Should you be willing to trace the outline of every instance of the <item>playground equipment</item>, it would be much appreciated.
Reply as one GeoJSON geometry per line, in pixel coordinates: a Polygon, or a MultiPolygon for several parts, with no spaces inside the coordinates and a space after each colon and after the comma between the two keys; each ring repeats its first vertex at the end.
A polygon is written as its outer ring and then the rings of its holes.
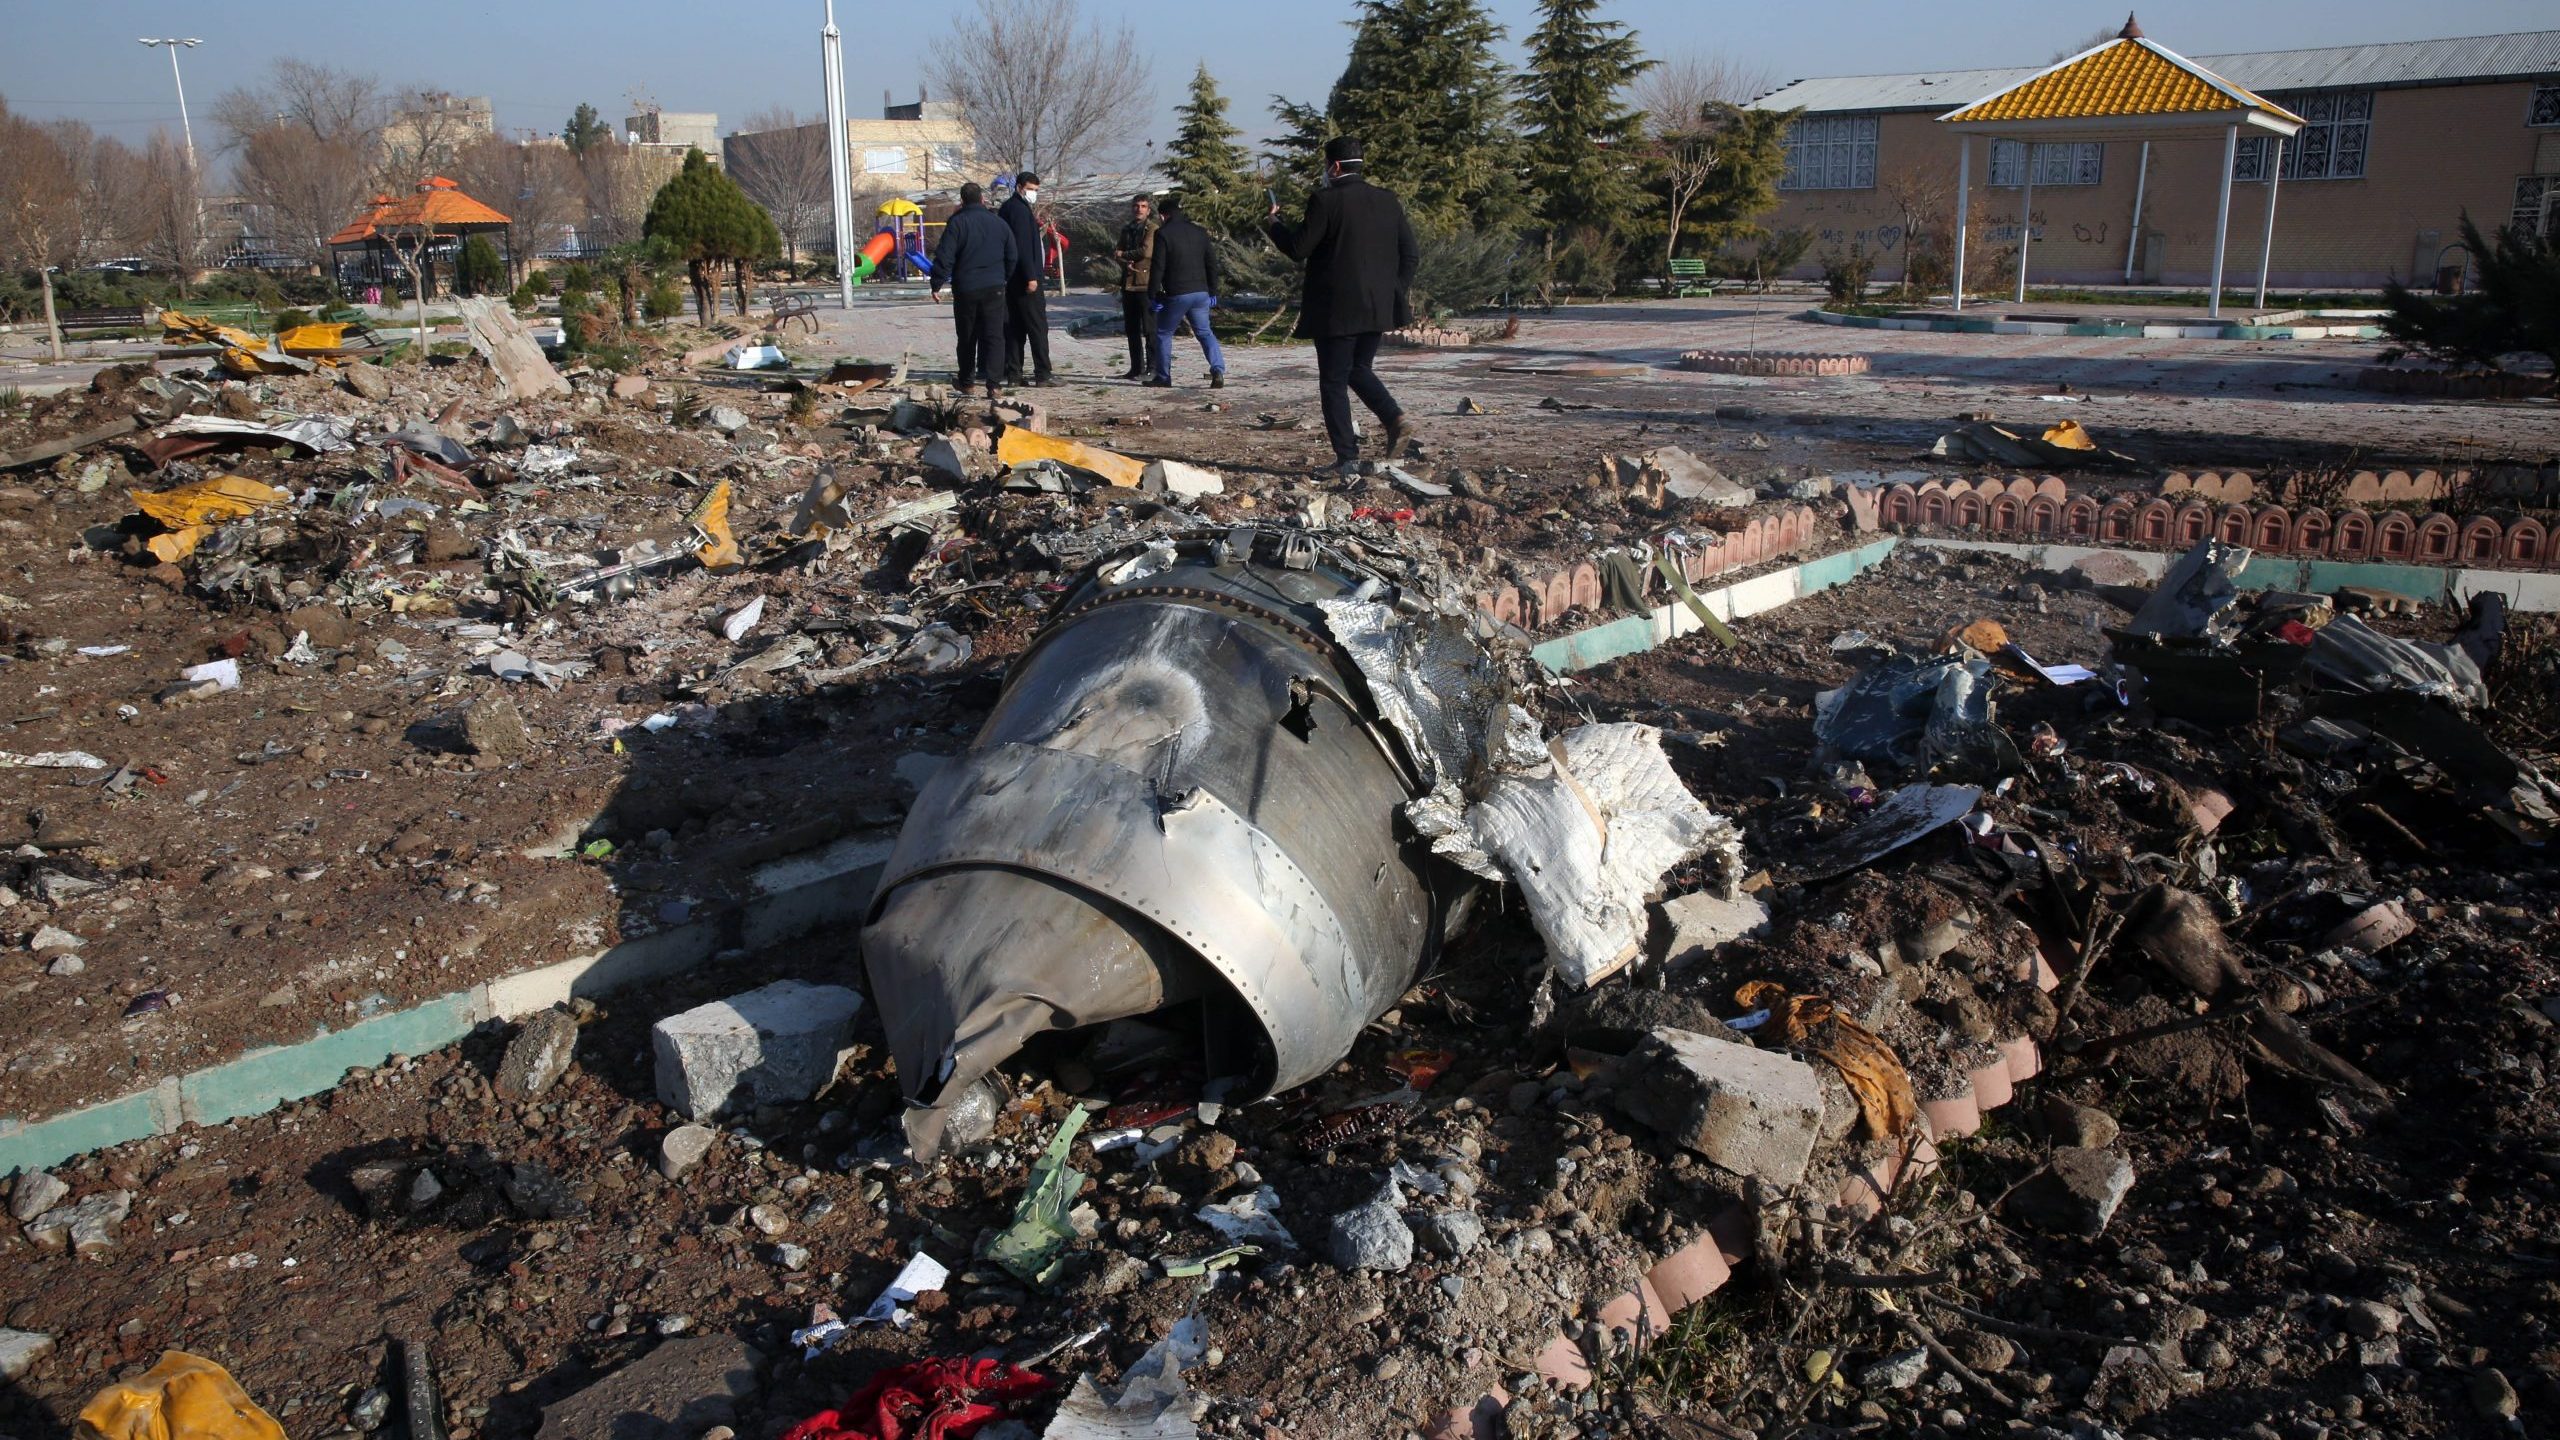
{"type": "Polygon", "coordinates": [[[905,199],[892,199],[878,208],[876,233],[859,249],[852,277],[859,283],[871,279],[881,264],[895,254],[901,262],[899,279],[911,274],[931,275],[932,269],[925,242],[926,227],[921,207],[905,199]]]}

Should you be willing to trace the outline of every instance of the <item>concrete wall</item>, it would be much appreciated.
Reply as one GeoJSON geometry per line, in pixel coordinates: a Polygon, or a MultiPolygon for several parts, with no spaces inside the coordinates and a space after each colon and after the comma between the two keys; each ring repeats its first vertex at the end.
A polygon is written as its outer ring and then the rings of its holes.
{"type": "MultiPolygon", "coordinates": [[[[2280,188],[2272,283],[2286,288],[2379,286],[2386,278],[2424,277],[2465,211],[2491,232],[2509,217],[2518,178],[2560,168],[2559,147],[2542,143],[2555,132],[2525,126],[2529,82],[2386,89],[2376,93],[2364,179],[2286,181],[2280,188]]],[[[1768,225],[1815,230],[1815,255],[1798,274],[1817,275],[1823,252],[1858,242],[1877,258],[1876,279],[1891,280],[1901,274],[1903,214],[1893,195],[1897,176],[1915,178],[1951,197],[1959,137],[1934,121],[1935,111],[1881,114],[1875,189],[1785,192],[1768,225]]],[[[2137,140],[2107,143],[2101,185],[2036,187],[2033,198],[2030,283],[2113,283],[2123,277],[2141,147],[2137,140]]],[[[2141,226],[2159,236],[2157,281],[2171,286],[2204,284],[2210,276],[2221,141],[2180,139],[2153,144],[2141,226]]],[[[2015,245],[2022,192],[2016,188],[1989,189],[1988,141],[1974,137],[1974,228],[1968,244],[2015,245]]],[[[2254,284],[2268,187],[2254,181],[2234,186],[2225,284],[2254,284]]]]}
{"type": "MultiPolygon", "coordinates": [[[[928,114],[924,119],[848,119],[846,126],[852,181],[856,193],[955,190],[966,179],[991,179],[992,171],[977,157],[978,143],[974,129],[963,119],[928,114]],[[957,168],[950,162],[955,155],[962,161],[957,168]]],[[[728,154],[734,157],[814,131],[823,138],[822,124],[785,131],[743,132],[725,137],[728,154]]],[[[867,230],[870,216],[856,216],[860,228],[867,230]]]]}

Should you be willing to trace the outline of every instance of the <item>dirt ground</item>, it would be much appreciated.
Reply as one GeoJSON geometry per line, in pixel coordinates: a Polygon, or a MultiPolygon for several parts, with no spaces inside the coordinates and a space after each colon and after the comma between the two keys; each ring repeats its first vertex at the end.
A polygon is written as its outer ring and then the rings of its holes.
{"type": "MultiPolygon", "coordinates": [[[[1206,1434],[1419,1435],[1439,1410],[1508,1387],[1511,1435],[2126,1434],[2524,1434],[2560,1408],[2560,1251],[2552,1250],[2555,865],[2458,806],[2408,810],[2375,774],[2300,758],[2264,727],[2218,732],[2128,709],[2097,683],[2001,692],[1999,722],[2023,746],[2040,723],[2058,740],[1984,802],[2117,896],[2168,873],[2203,892],[2322,1044],[2379,1085],[2375,1096],[2272,1062],[2224,1020],[2125,1042],[2211,1009],[2120,948],[2062,1001],[2012,979],[2046,902],[1951,829],[1834,880],[1769,882],[1770,933],[1561,1002],[1541,988],[1542,948],[1517,911],[1492,910],[1321,1084],[1202,1122],[1178,1065],[1096,1076],[1024,1067],[992,1143],[928,1167],[894,1164],[898,1094],[874,1016],[833,1088],[738,1120],[681,1180],[662,1177],[648,1028],[659,1016],[778,977],[862,985],[847,937],[826,936],[613,997],[581,1015],[574,1068],[531,1103],[494,1092],[504,1032],[391,1064],[275,1113],[118,1147],[59,1167],[72,1198],[129,1190],[133,1209],[100,1256],[50,1253],[9,1229],[0,1326],[54,1336],[54,1351],[0,1389],[0,1435],[61,1436],[85,1396],[174,1347],[217,1358],[297,1436],[347,1428],[406,1336],[433,1349],[455,1439],[534,1435],[546,1408],[676,1337],[737,1335],[767,1361],[729,1425],[773,1437],[889,1364],[932,1355],[1030,1355],[1108,1325],[1039,1369],[1112,1379],[1191,1313],[1216,1347],[1191,1381],[1206,1434]],[[1740,981],[1769,977],[1881,1015],[1923,1101],[1952,1093],[1997,1037],[2036,1035],[2049,1070],[1866,1226],[1743,1185],[1622,1114],[1617,1056],[1651,1024],[1721,1024],[1740,981]],[[1743,1201],[1757,1213],[1756,1266],[1577,1394],[1524,1385],[1548,1340],[1743,1201]],[[1073,1154],[1094,1211],[1060,1281],[1043,1291],[975,1259],[1075,1098],[1108,1104],[1073,1154]],[[1332,1264],[1325,1225],[1401,1161],[1439,1185],[1406,1203],[1480,1218],[1484,1248],[1380,1274],[1332,1264]],[[2050,1158],[2057,1098],[2105,1110],[2137,1180],[2095,1238],[2051,1234],[2010,1207],[2050,1158]],[[805,1361],[788,1337],[823,1303],[850,1317],[919,1249],[954,1272],[915,1314],[805,1361]],[[1223,1246],[1194,1212],[1268,1185],[1296,1241],[1191,1278],[1164,1269],[1223,1246]],[[1980,928],[1892,1007],[1872,958],[1961,910],[1980,928]],[[2372,897],[2399,899],[2418,930],[2375,957],[2324,940],[2372,897]],[[1332,1141],[1314,1123],[1408,1084],[1415,1051],[1446,1058],[1413,1103],[1332,1141]],[[1983,1385],[1930,1356],[1923,1381],[1869,1383],[1867,1368],[1912,1346],[1900,1315],[1928,1325],[1983,1385]],[[369,1163],[432,1172],[444,1194],[421,1208],[359,1191],[369,1163]],[[1123,1124],[1180,1126],[1152,1164],[1089,1140],[1123,1124]],[[2209,786],[2231,815],[2200,835],[2186,801],[2209,786]]],[[[369,403],[318,380],[268,381],[263,405],[384,430],[435,424],[475,453],[469,488],[385,475],[385,450],[146,463],[113,447],[0,484],[1,750],[93,752],[105,770],[0,769],[11,843],[0,1114],[42,1118],[235,1054],[651,932],[732,898],[751,866],[899,818],[902,756],[963,746],[1077,556],[1044,553],[1047,535],[1168,523],[1148,500],[1007,495],[981,479],[929,526],[827,546],[784,533],[821,464],[849,480],[855,516],[939,491],[867,398],[792,420],[786,394],[741,379],[692,384],[746,420],[726,436],[667,392],[502,403],[460,366],[369,403]],[[126,493],[217,473],[271,480],[297,495],[225,550],[155,567],[126,493]],[[681,564],[591,604],[543,605],[540,589],[685,535],[684,513],[725,480],[748,565],[724,576],[681,564]],[[182,667],[237,653],[240,689],[163,704],[182,667]],[[557,688],[490,673],[502,651],[560,668],[557,688]],[[969,642],[956,663],[913,644],[937,622],[969,642]],[[736,643],[718,625],[760,596],[763,617],[736,643]]],[[[1666,523],[1585,482],[1596,455],[1680,443],[1749,484],[1903,460],[1945,413],[2036,388],[2011,374],[1949,382],[1884,363],[1864,388],[1786,389],[1662,371],[1627,381],[1493,374],[1487,355],[1400,358],[1433,472],[1464,470],[1478,493],[1420,502],[1382,480],[1320,488],[1297,351],[1240,352],[1223,392],[1078,384],[1037,394],[1056,429],[1222,468],[1230,491],[1188,508],[1219,525],[1328,509],[1438,540],[1463,576],[1488,581],[1666,523]]],[[[1880,573],[1750,621],[1732,651],[1695,636],[1554,688],[1546,717],[1652,723],[1692,791],[1743,829],[1748,869],[1784,868],[1902,777],[1846,775],[1817,762],[1814,700],[1864,663],[1843,632],[1917,650],[1984,616],[2043,661],[2099,665],[2136,596],[1912,541],[1880,573]]],[[[2433,463],[2470,435],[2529,458],[2516,410],[2284,400],[2293,409],[2282,452],[2433,463]]],[[[2165,355],[2154,393],[2125,400],[2144,456],[2205,469],[2254,419],[2176,428],[2231,405],[2165,355]]],[[[0,420],[0,449],[81,426],[129,398],[73,395],[0,420]]],[[[1574,326],[1669,324],[1562,313],[1544,347],[1576,357],[1654,347],[1648,331],[1605,346],[1574,326]]],[[[2510,653],[2552,654],[2545,622],[2519,619],[2510,653]]],[[[2457,617],[2428,612],[2385,627],[2441,639],[2457,617]]]]}

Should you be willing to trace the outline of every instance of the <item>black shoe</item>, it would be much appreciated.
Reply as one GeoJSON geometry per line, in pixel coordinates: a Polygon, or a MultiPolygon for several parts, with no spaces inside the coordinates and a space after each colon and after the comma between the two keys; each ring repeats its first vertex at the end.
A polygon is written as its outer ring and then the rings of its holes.
{"type": "Polygon", "coordinates": [[[1397,457],[1409,437],[1409,430],[1404,416],[1400,415],[1385,422],[1384,438],[1381,458],[1391,460],[1397,457]]]}
{"type": "Polygon", "coordinates": [[[1019,372],[1007,372],[1003,379],[1003,384],[1011,388],[1021,388],[1025,383],[1023,375],[1019,372]]]}
{"type": "Polygon", "coordinates": [[[1145,367],[1138,365],[1133,365],[1121,374],[1117,378],[1123,381],[1133,381],[1145,378],[1148,373],[1145,367]]]}
{"type": "Polygon", "coordinates": [[[1224,371],[1212,371],[1210,379],[1210,389],[1225,389],[1226,379],[1224,371]]]}
{"type": "Polygon", "coordinates": [[[1033,388],[1052,388],[1058,386],[1062,383],[1053,375],[1044,375],[1036,377],[1029,382],[1033,388]]]}
{"type": "Polygon", "coordinates": [[[1144,388],[1172,388],[1173,382],[1166,378],[1156,378],[1152,376],[1141,382],[1144,388]]]}

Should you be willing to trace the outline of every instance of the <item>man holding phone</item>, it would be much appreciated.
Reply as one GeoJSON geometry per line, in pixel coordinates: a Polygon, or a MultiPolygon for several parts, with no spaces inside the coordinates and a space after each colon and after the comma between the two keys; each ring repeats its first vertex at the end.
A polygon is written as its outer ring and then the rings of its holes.
{"type": "Polygon", "coordinates": [[[1357,472],[1361,445],[1352,425],[1349,398],[1354,393],[1385,427],[1382,458],[1394,459],[1409,436],[1403,411],[1372,369],[1384,332],[1412,324],[1409,290],[1418,262],[1418,243],[1399,199],[1364,180],[1364,150],[1358,139],[1344,135],[1325,147],[1329,184],[1309,196],[1302,222],[1294,228],[1283,223],[1275,197],[1270,205],[1268,233],[1275,246],[1305,267],[1304,295],[1296,335],[1315,342],[1321,407],[1337,470],[1346,477],[1357,472]]]}

